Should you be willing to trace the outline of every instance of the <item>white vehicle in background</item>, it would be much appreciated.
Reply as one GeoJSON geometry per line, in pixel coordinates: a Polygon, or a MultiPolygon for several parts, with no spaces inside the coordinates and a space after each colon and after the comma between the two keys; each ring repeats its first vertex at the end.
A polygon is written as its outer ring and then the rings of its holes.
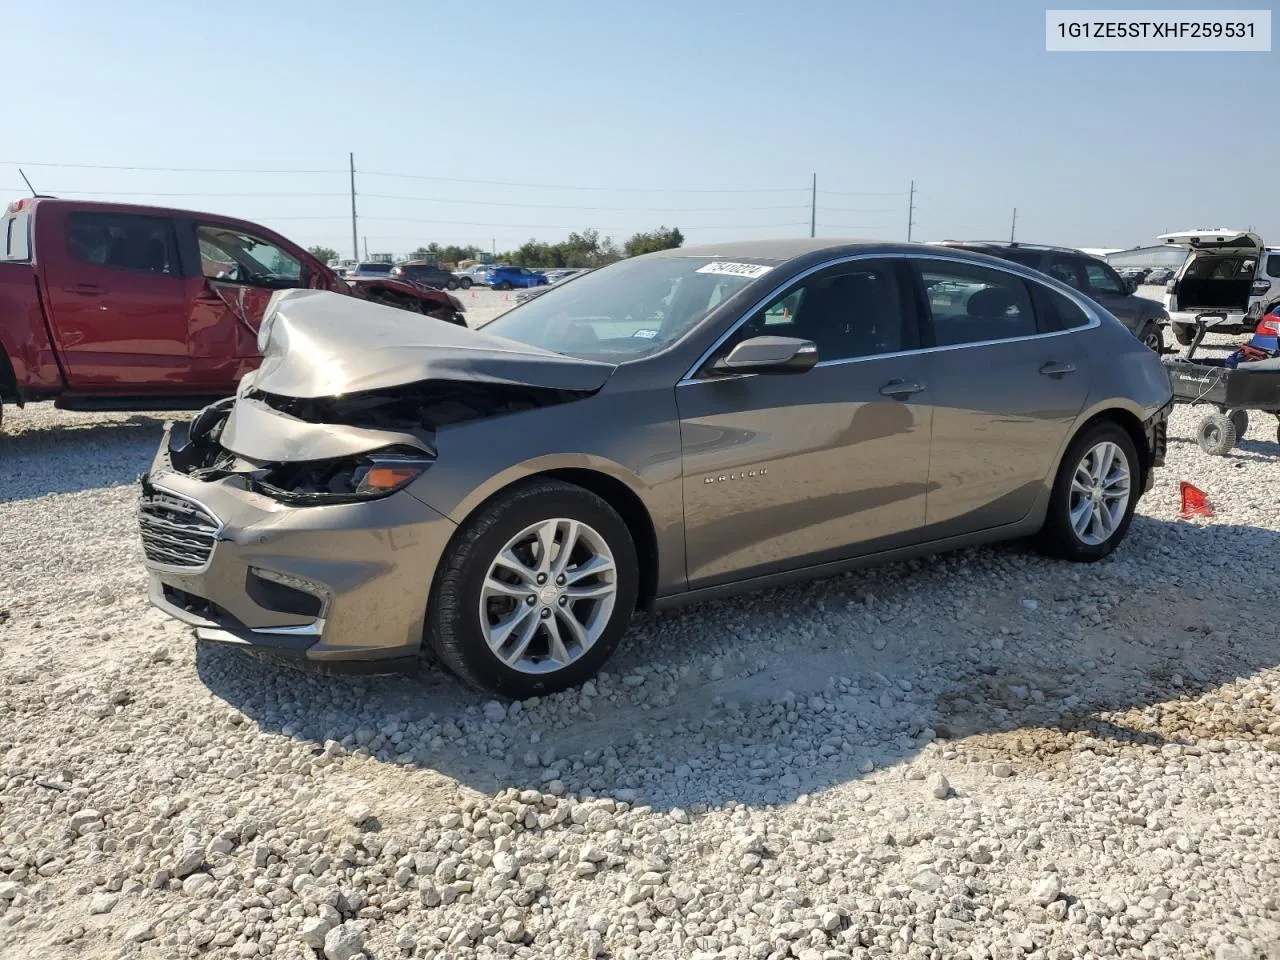
{"type": "Polygon", "coordinates": [[[497,264],[477,264],[454,272],[459,281],[459,285],[464,289],[468,289],[473,286],[485,284],[489,273],[497,264]]]}
{"type": "Polygon", "coordinates": [[[1165,234],[1158,238],[1168,244],[1183,247],[1189,251],[1188,257],[1167,285],[1164,303],[1175,340],[1184,346],[1193,342],[1198,324],[1203,323],[1207,329],[1223,333],[1251,332],[1271,306],[1280,302],[1280,248],[1267,248],[1258,234],[1246,231],[1218,228],[1165,234]]]}

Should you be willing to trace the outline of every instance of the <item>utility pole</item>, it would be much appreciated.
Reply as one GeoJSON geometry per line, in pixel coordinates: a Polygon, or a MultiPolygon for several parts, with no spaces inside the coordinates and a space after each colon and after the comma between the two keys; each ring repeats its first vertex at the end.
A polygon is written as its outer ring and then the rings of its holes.
{"type": "Polygon", "coordinates": [[[355,184],[354,156],[353,152],[349,153],[350,171],[351,226],[352,234],[352,244],[353,258],[359,259],[359,250],[357,242],[357,222],[355,184]]]}
{"type": "Polygon", "coordinates": [[[912,238],[912,232],[914,224],[914,180],[910,182],[909,195],[909,206],[908,221],[907,242],[910,243],[912,238]]]}
{"type": "Polygon", "coordinates": [[[1015,206],[1013,210],[1010,239],[1010,244],[1014,243],[1016,230],[1017,209],[1015,206]]]}
{"type": "Polygon", "coordinates": [[[368,251],[367,236],[363,238],[364,254],[364,258],[367,262],[369,256],[368,251]]]}
{"type": "Polygon", "coordinates": [[[816,225],[816,172],[814,172],[812,180],[811,205],[811,212],[810,235],[811,238],[815,237],[816,225]]]}
{"type": "Polygon", "coordinates": [[[496,262],[496,238],[491,238],[491,252],[495,262],[496,262]]]}

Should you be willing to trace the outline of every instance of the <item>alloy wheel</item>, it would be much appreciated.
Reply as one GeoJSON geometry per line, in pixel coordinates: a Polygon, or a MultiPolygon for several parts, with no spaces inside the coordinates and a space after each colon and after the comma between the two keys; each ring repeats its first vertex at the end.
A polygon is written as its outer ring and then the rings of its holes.
{"type": "Polygon", "coordinates": [[[1114,533],[1124,519],[1131,494],[1131,472],[1126,453],[1114,442],[1102,441],[1089,449],[1076,467],[1070,487],[1069,516],[1073,532],[1082,543],[1093,546],[1106,542],[1114,533]]]}
{"type": "Polygon", "coordinates": [[[523,673],[540,674],[558,671],[580,659],[599,639],[611,619],[618,591],[616,562],[607,542],[594,528],[580,521],[558,517],[530,525],[509,540],[491,563],[482,586],[479,607],[480,624],[491,653],[509,668],[523,673]]]}

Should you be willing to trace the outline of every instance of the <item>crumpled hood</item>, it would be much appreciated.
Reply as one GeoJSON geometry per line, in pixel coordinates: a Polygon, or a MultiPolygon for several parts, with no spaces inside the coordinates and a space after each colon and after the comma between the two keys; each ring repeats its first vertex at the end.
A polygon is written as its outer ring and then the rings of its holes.
{"type": "Polygon", "coordinates": [[[268,306],[258,335],[264,361],[250,378],[253,389],[298,399],[336,396],[431,380],[518,385],[551,389],[595,391],[601,387],[616,368],[613,364],[572,358],[425,316],[327,291],[292,289],[275,292],[268,306]]]}

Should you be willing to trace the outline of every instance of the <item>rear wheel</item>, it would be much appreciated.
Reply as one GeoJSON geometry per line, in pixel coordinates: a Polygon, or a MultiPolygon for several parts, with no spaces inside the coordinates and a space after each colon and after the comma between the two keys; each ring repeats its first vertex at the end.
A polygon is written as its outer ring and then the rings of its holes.
{"type": "Polygon", "coordinates": [[[1199,446],[1206,453],[1219,456],[1226,455],[1235,445],[1237,433],[1233,419],[1224,413],[1216,412],[1203,417],[1197,428],[1196,438],[1199,446]]]}
{"type": "Polygon", "coordinates": [[[513,287],[512,281],[507,280],[503,280],[498,283],[497,289],[504,291],[510,291],[513,287]]]}
{"type": "Polygon", "coordinates": [[[470,289],[473,284],[472,278],[468,277],[463,277],[460,281],[460,285],[462,289],[466,290],[470,289]]]}
{"type": "Polygon", "coordinates": [[[1196,330],[1195,326],[1186,324],[1172,323],[1171,328],[1174,337],[1180,345],[1187,346],[1193,342],[1196,330]]]}
{"type": "Polygon", "coordinates": [[[446,289],[450,290],[454,290],[458,289],[459,284],[457,280],[450,280],[446,281],[446,289]]]}
{"type": "Polygon", "coordinates": [[[1131,522],[1141,484],[1141,466],[1133,442],[1126,431],[1117,424],[1105,420],[1086,428],[1069,446],[1055,479],[1045,523],[1037,539],[1037,547],[1047,554],[1072,561],[1092,562],[1108,556],[1124,538],[1131,522]]]}
{"type": "Polygon", "coordinates": [[[583,488],[554,480],[534,480],[503,492],[462,525],[439,568],[428,609],[428,644],[444,664],[471,685],[517,699],[549,693],[582,683],[597,672],[621,640],[634,611],[638,588],[638,567],[635,548],[626,524],[604,500],[583,488]]]}
{"type": "Polygon", "coordinates": [[[1143,344],[1153,351],[1160,355],[1164,350],[1164,342],[1163,333],[1160,324],[1155,321],[1150,321],[1143,330],[1140,331],[1139,338],[1143,344]]]}

